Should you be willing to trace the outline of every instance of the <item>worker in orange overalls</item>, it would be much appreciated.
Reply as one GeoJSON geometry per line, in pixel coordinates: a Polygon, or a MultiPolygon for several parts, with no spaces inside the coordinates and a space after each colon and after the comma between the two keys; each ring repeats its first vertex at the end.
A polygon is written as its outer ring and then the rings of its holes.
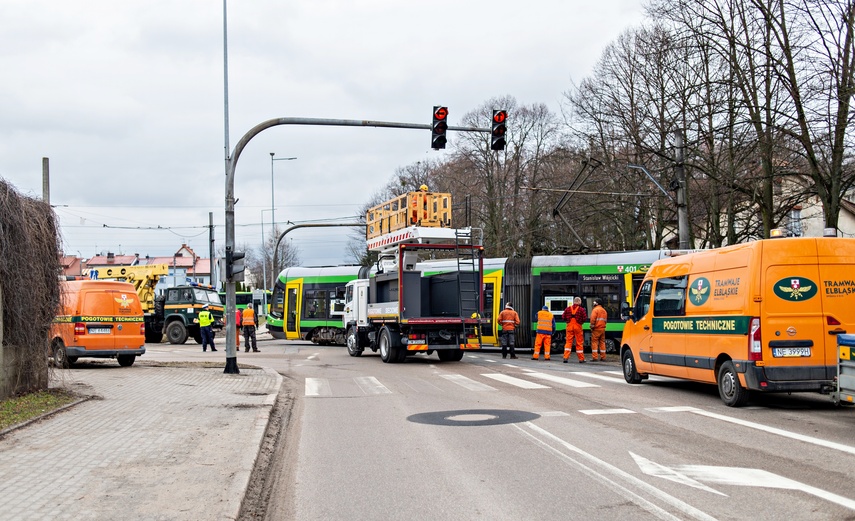
{"type": "Polygon", "coordinates": [[[252,305],[248,305],[243,312],[242,320],[243,332],[245,339],[245,351],[249,353],[250,347],[255,352],[259,352],[257,347],[255,311],[252,305]]]}
{"type": "Polygon", "coordinates": [[[514,311],[511,303],[507,303],[504,310],[498,315],[498,322],[501,327],[500,337],[502,352],[502,359],[506,358],[508,346],[510,348],[510,359],[516,359],[515,350],[515,327],[520,326],[520,318],[516,311],[514,311]]]}
{"type": "Polygon", "coordinates": [[[540,312],[538,312],[536,317],[537,321],[537,326],[535,344],[532,360],[539,360],[539,355],[542,344],[544,348],[544,360],[550,361],[551,338],[555,328],[555,320],[553,315],[545,304],[540,312]]]}
{"type": "Polygon", "coordinates": [[[575,341],[578,359],[579,363],[585,363],[584,348],[584,338],[582,330],[582,326],[587,319],[587,314],[580,297],[575,297],[572,305],[567,307],[562,315],[567,324],[566,329],[566,338],[563,358],[563,362],[567,364],[572,348],[572,342],[575,341]]]}
{"type": "Polygon", "coordinates": [[[592,360],[595,361],[599,360],[606,361],[605,334],[607,319],[607,313],[600,298],[594,298],[594,308],[590,316],[592,360]]]}
{"type": "Polygon", "coordinates": [[[235,323],[236,329],[235,327],[236,335],[235,333],[236,343],[236,347],[239,352],[240,345],[240,334],[242,318],[240,309],[236,309],[235,314],[235,323]]]}

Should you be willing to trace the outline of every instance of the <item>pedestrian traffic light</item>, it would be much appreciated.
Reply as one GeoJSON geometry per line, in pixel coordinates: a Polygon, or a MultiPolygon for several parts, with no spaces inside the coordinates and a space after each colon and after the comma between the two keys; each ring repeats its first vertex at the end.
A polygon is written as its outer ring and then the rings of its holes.
{"type": "Polygon", "coordinates": [[[447,141],[446,132],[448,128],[447,120],[448,112],[447,107],[441,106],[433,106],[433,117],[431,129],[432,133],[431,140],[431,147],[434,149],[445,149],[447,141]]]}
{"type": "Polygon", "coordinates": [[[491,143],[491,150],[504,150],[506,145],[506,134],[507,112],[506,110],[494,110],[492,118],[491,143]]]}
{"type": "Polygon", "coordinates": [[[244,281],[245,259],[244,261],[245,252],[232,251],[231,247],[226,247],[226,280],[230,282],[237,282],[244,281]]]}

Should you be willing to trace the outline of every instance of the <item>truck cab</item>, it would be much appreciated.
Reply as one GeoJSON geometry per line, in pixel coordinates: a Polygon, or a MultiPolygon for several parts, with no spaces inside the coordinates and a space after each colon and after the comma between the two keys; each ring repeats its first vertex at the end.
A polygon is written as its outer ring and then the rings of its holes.
{"type": "Polygon", "coordinates": [[[224,325],[223,318],[224,306],[217,292],[212,286],[195,283],[168,288],[162,301],[164,330],[168,341],[172,344],[184,344],[188,337],[192,337],[197,343],[202,344],[201,331],[198,320],[198,314],[206,304],[214,318],[214,329],[222,329],[224,325]]]}

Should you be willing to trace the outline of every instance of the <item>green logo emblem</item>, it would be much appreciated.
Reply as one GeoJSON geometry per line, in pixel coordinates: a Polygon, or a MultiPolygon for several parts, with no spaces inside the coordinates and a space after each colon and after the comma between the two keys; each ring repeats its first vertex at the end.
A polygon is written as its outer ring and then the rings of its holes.
{"type": "Polygon", "coordinates": [[[779,298],[790,301],[802,301],[807,300],[815,296],[818,291],[818,287],[816,283],[808,279],[800,277],[788,277],[780,280],[773,285],[774,292],[779,298]]]}
{"type": "Polygon", "coordinates": [[[703,277],[699,277],[692,282],[689,293],[689,302],[696,306],[702,306],[708,299],[711,292],[711,285],[708,279],[703,277]]]}

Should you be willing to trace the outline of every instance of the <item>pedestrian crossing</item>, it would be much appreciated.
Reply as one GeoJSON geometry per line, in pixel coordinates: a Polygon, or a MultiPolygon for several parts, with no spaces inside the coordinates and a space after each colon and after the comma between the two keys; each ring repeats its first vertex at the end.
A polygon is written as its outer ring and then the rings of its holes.
{"type": "Polygon", "coordinates": [[[438,372],[417,379],[409,378],[404,382],[393,380],[385,383],[373,376],[362,376],[333,379],[321,378],[305,378],[305,397],[370,396],[393,394],[428,386],[435,389],[446,387],[444,383],[451,384],[452,388],[475,392],[494,392],[500,390],[497,386],[506,385],[525,390],[539,390],[557,388],[573,388],[577,389],[598,388],[604,385],[625,385],[621,371],[607,371],[598,373],[578,372],[557,374],[524,369],[508,364],[504,364],[521,371],[513,374],[492,372],[479,374],[477,379],[459,374],[438,372]]]}

